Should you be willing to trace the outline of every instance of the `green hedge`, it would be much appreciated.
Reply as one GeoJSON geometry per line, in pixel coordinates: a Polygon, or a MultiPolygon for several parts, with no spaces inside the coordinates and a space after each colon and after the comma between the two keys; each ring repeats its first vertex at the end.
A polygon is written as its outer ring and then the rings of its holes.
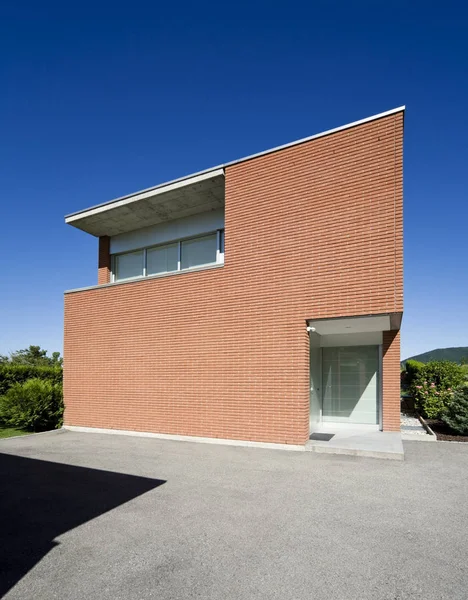
{"type": "Polygon", "coordinates": [[[17,383],[23,383],[30,379],[35,378],[43,380],[47,380],[54,384],[62,385],[62,369],[57,367],[37,366],[6,363],[0,365],[0,396],[4,396],[12,386],[17,383]]]}
{"type": "Polygon", "coordinates": [[[406,361],[405,367],[406,377],[405,383],[409,386],[413,383],[414,380],[424,368],[425,364],[421,362],[414,360],[410,359],[406,361]]]}
{"type": "Polygon", "coordinates": [[[63,402],[62,387],[60,383],[53,383],[49,380],[33,378],[23,383],[16,383],[11,386],[6,394],[0,398],[0,421],[8,426],[21,428],[34,431],[45,431],[61,427],[63,414],[63,402]]]}

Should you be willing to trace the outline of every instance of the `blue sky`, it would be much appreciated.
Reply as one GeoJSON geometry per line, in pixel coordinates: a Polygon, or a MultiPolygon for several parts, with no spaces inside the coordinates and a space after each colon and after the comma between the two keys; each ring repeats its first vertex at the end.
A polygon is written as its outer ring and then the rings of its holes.
{"type": "Polygon", "coordinates": [[[96,239],[64,224],[64,214],[177,177],[406,104],[404,162],[405,208],[405,313],[402,334],[402,357],[437,347],[468,345],[467,293],[468,208],[467,179],[468,16],[460,3],[443,2],[436,9],[425,3],[328,2],[236,3],[106,3],[4,3],[0,9],[0,97],[1,265],[0,353],[38,343],[50,351],[62,350],[63,290],[96,283],[96,239]]]}

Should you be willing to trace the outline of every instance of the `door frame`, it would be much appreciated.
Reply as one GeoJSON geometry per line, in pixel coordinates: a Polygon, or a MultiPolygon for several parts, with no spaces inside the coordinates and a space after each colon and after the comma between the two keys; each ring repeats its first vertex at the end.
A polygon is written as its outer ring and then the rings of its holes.
{"type": "Polygon", "coordinates": [[[378,350],[378,385],[377,389],[378,393],[377,406],[377,420],[380,431],[383,431],[383,345],[379,343],[378,350]]]}
{"type": "MultiPolygon", "coordinates": [[[[315,427],[319,427],[322,423],[323,407],[323,397],[322,382],[323,378],[322,367],[322,354],[323,350],[319,340],[319,345],[313,349],[317,350],[318,362],[317,368],[320,380],[319,387],[315,386],[315,392],[319,391],[317,395],[318,405],[318,411],[317,420],[313,422],[315,427]]],[[[313,383],[312,378],[312,369],[311,364],[312,360],[311,355],[311,339],[309,336],[309,435],[313,433],[310,419],[312,404],[312,387],[313,383]]],[[[310,334],[314,336],[314,333],[310,334]]]]}
{"type": "MultiPolygon", "coordinates": [[[[383,429],[383,348],[382,344],[368,344],[371,345],[377,345],[378,349],[378,360],[377,381],[376,424],[381,432],[383,429]]],[[[316,426],[321,426],[323,423],[323,405],[324,401],[323,388],[323,347],[319,346],[318,350],[320,378],[319,398],[319,413],[317,421],[315,422],[316,426]]],[[[310,338],[309,339],[309,434],[312,433],[310,423],[311,400],[312,377],[311,373],[310,338]]],[[[352,427],[353,423],[343,423],[343,425],[352,427]]],[[[334,425],[333,421],[326,422],[334,425]]]]}

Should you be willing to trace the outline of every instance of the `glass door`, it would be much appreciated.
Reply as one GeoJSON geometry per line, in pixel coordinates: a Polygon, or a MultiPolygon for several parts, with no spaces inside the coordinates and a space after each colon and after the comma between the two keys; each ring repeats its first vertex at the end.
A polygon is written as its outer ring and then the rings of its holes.
{"type": "Polygon", "coordinates": [[[322,360],[323,404],[322,421],[327,422],[338,422],[362,424],[378,424],[379,357],[378,346],[350,346],[348,347],[334,347],[322,348],[322,360]]]}
{"type": "Polygon", "coordinates": [[[322,366],[321,361],[322,350],[320,346],[320,337],[317,333],[311,332],[310,335],[310,408],[309,429],[310,433],[314,432],[321,421],[322,398],[321,389],[322,366]]]}

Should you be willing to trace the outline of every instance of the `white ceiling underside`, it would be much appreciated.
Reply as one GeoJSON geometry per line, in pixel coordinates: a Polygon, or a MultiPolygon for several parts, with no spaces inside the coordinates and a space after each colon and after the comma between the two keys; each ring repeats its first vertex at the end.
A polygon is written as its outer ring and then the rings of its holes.
{"type": "Polygon", "coordinates": [[[71,225],[95,236],[112,236],[169,221],[221,208],[225,205],[225,186],[224,171],[221,169],[216,171],[169,185],[160,187],[140,194],[119,200],[114,203],[101,206],[67,217],[66,222],[71,225]]]}
{"type": "Polygon", "coordinates": [[[341,334],[358,333],[379,332],[386,331],[391,329],[391,319],[390,315],[379,315],[375,316],[357,317],[344,318],[340,318],[325,320],[309,321],[309,326],[314,327],[316,331],[319,335],[326,335],[341,334]]]}

